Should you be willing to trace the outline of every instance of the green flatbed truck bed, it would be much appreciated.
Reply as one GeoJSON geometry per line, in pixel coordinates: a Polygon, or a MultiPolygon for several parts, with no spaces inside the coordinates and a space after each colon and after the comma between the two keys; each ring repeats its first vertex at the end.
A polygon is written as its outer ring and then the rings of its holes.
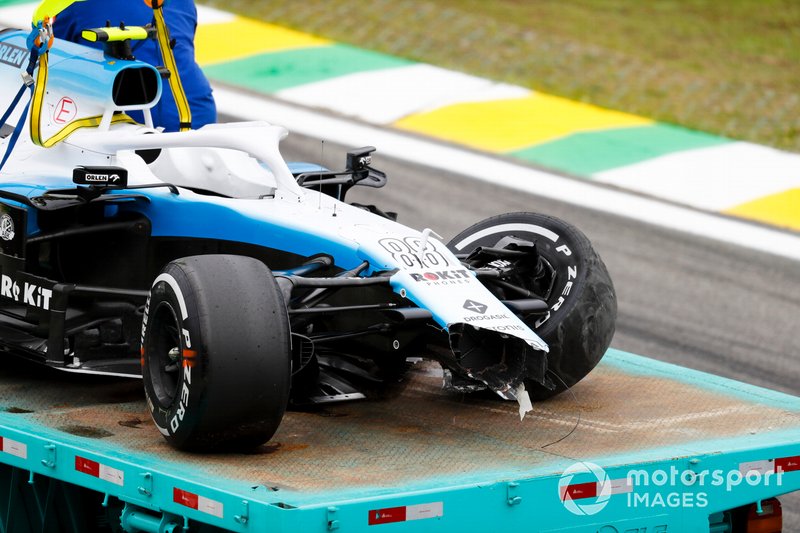
{"type": "Polygon", "coordinates": [[[177,452],[168,446],[149,419],[140,382],[67,374],[14,364],[0,368],[0,418],[3,531],[182,531],[347,531],[577,531],[598,532],[734,531],[745,506],[755,504],[766,515],[772,510],[774,496],[800,489],[800,399],[611,349],[597,369],[570,392],[538,405],[520,422],[516,404],[481,395],[460,395],[443,392],[440,367],[426,362],[415,365],[402,385],[388,389],[382,398],[326,406],[316,411],[289,411],[274,439],[251,454],[200,455],[177,452]]]}

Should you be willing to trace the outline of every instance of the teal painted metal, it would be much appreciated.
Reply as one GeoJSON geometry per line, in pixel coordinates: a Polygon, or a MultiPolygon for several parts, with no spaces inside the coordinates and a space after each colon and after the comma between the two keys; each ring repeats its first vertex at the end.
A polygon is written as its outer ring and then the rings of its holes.
{"type": "Polygon", "coordinates": [[[126,504],[123,509],[120,519],[121,527],[128,533],[144,532],[145,533],[174,533],[183,526],[182,521],[164,514],[158,516],[154,516],[132,505],[126,504]]]}
{"type": "Polygon", "coordinates": [[[668,376],[672,380],[689,384],[705,390],[709,390],[737,397],[745,401],[752,401],[756,400],[760,403],[793,411],[800,412],[800,397],[795,396],[707,373],[617,350],[611,348],[602,363],[624,370],[626,373],[653,377],[668,376]]]}
{"type": "MultiPolygon", "coordinates": [[[[752,436],[746,428],[726,437],[697,439],[688,437],[680,443],[604,455],[588,456],[575,460],[553,454],[544,461],[539,460],[546,451],[530,450],[538,458],[527,467],[487,468],[478,465],[462,474],[423,477],[399,486],[354,485],[316,490],[265,486],[246,478],[209,477],[200,460],[184,455],[180,461],[115,443],[71,435],[42,421],[0,412],[1,463],[17,468],[16,483],[46,478],[62,482],[128,505],[126,524],[130,531],[160,531],[186,520],[191,530],[201,524],[232,531],[473,531],[518,528],[528,531],[595,531],[609,525],[619,530],[692,531],[721,530],[719,512],[800,489],[800,455],[800,423],[793,418],[782,428],[752,436]],[[601,488],[593,471],[574,467],[590,463],[598,465],[612,483],[613,492],[601,502],[599,497],[575,498],[577,514],[562,503],[562,491],[588,487],[601,488]],[[776,464],[776,459],[787,467],[778,484],[762,482],[751,484],[738,477],[745,465],[757,465],[765,471],[776,464]],[[721,474],[721,483],[713,483],[715,471],[721,474]],[[561,474],[573,468],[571,480],[561,474]],[[661,483],[662,475],[675,478],[661,483]],[[591,515],[598,502],[604,506],[591,515]]],[[[602,365],[659,380],[659,384],[686,383],[701,393],[771,409],[779,406],[788,417],[798,417],[799,399],[615,351],[609,353],[602,365]]],[[[13,394],[38,394],[35,389],[22,388],[13,394]]],[[[245,464],[252,459],[245,454],[235,460],[245,464]]],[[[356,423],[342,417],[337,424],[356,423]]],[[[409,465],[417,459],[408,455],[409,465]]],[[[4,395],[1,406],[10,400],[4,395]]],[[[620,430],[620,440],[628,436],[620,430]]]]}
{"type": "Polygon", "coordinates": [[[727,513],[715,513],[709,517],[710,528],[710,533],[731,533],[732,531],[731,516],[727,513]]]}
{"type": "MultiPolygon", "coordinates": [[[[528,527],[534,523],[542,526],[574,523],[586,528],[614,524],[639,528],[665,526],[682,531],[698,531],[707,526],[709,514],[795,490],[800,489],[800,472],[787,473],[780,487],[771,486],[759,487],[742,486],[740,491],[727,491],[725,486],[704,487],[704,492],[688,486],[679,491],[684,502],[707,501],[707,505],[692,509],[675,508],[675,486],[649,487],[647,500],[633,500],[626,494],[612,496],[598,518],[572,515],[560,503],[558,489],[559,475],[458,487],[444,486],[437,490],[403,493],[372,499],[336,501],[336,494],[318,495],[321,503],[293,508],[277,505],[257,492],[234,494],[220,490],[213,482],[200,483],[184,479],[169,472],[151,471],[112,457],[92,454],[69,443],[52,441],[14,432],[3,427],[3,437],[26,445],[29,454],[27,459],[3,456],[2,460],[34,473],[69,482],[156,511],[162,511],[234,531],[248,531],[248,526],[261,531],[327,531],[329,524],[351,531],[369,531],[368,517],[371,512],[403,506],[441,504],[445,516],[435,519],[442,531],[485,531],[500,523],[508,526],[528,527]],[[120,470],[128,481],[122,488],[107,481],[82,474],[69,467],[79,457],[92,456],[98,463],[120,470]],[[218,517],[173,502],[175,486],[218,503],[225,515],[218,517]],[[700,499],[699,491],[708,494],[700,499]]],[[[720,454],[640,464],[635,469],[650,476],[659,471],[691,472],[693,459],[707,471],[737,472],[739,463],[800,452],[796,444],[777,448],[769,447],[732,454],[720,454]]],[[[631,464],[604,467],[610,479],[624,478],[629,474],[631,464]]],[[[404,523],[404,531],[425,531],[435,527],[425,520],[404,523]]],[[[142,531],[161,531],[142,527],[143,522],[130,520],[142,531]]],[[[591,477],[576,477],[576,484],[591,481],[591,477]]],[[[150,518],[152,524],[158,525],[158,520],[150,518]]]]}

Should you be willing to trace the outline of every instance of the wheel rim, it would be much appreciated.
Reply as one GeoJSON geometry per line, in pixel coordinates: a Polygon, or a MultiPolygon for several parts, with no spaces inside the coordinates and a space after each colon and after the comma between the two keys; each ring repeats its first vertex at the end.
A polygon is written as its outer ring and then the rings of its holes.
{"type": "MultiPolygon", "coordinates": [[[[497,279],[489,278],[485,280],[501,291],[501,298],[512,300],[529,297],[507,286],[503,286],[502,282],[510,283],[514,286],[530,292],[549,303],[558,276],[558,272],[546,258],[540,255],[536,265],[527,265],[510,271],[507,275],[497,279]]],[[[488,263],[480,267],[491,267],[488,263]]]]}
{"type": "Polygon", "coordinates": [[[166,302],[161,302],[153,313],[147,333],[146,354],[151,384],[155,396],[154,400],[163,408],[168,408],[173,402],[177,394],[182,377],[182,346],[179,323],[174,309],[166,302]]]}
{"type": "MultiPolygon", "coordinates": [[[[503,283],[510,283],[516,287],[530,292],[549,303],[558,277],[558,272],[547,256],[547,251],[537,246],[537,263],[518,266],[501,278],[487,278],[486,282],[490,284],[498,297],[513,300],[527,297],[503,283]]],[[[495,246],[504,237],[510,236],[536,244],[540,243],[540,236],[535,234],[516,234],[497,233],[487,235],[476,241],[469,243],[468,249],[473,250],[480,246],[495,246]]],[[[479,268],[491,268],[494,260],[488,260],[471,266],[479,268]]]]}

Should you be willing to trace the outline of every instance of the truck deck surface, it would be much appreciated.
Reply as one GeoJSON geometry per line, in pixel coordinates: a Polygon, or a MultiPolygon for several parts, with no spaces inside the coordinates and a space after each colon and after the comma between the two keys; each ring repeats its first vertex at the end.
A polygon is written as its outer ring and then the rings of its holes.
{"type": "Polygon", "coordinates": [[[206,480],[243,488],[262,486],[287,505],[295,506],[347,496],[417,490],[449,484],[496,481],[558,471],[577,460],[635,456],[642,460],[719,451],[740,443],[759,444],[770,435],[790,443],[800,432],[800,399],[611,350],[599,367],[570,393],[537,405],[521,422],[514,402],[503,402],[490,395],[457,395],[441,391],[441,370],[431,363],[421,363],[409,373],[406,383],[382,399],[330,405],[312,412],[288,412],[273,441],[249,454],[193,455],[174,451],[163,440],[147,415],[140,382],[51,372],[36,368],[1,368],[0,373],[0,425],[15,428],[50,427],[51,437],[89,445],[91,449],[113,451],[118,458],[153,467],[171,466],[198,481],[206,480]]]}

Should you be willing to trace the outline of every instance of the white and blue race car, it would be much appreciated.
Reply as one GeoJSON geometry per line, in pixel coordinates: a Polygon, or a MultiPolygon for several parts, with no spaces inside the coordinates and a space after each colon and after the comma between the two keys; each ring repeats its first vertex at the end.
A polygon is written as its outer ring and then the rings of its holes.
{"type": "MultiPolygon", "coordinates": [[[[9,153],[0,173],[0,349],[64,371],[142,377],[151,417],[170,445],[187,450],[241,449],[268,441],[277,429],[287,406],[364,398],[363,391],[401,378],[408,357],[434,358],[445,368],[445,387],[458,392],[489,389],[529,411],[531,400],[543,400],[571,387],[596,366],[612,339],[616,315],[615,291],[604,264],[581,232],[557,218],[533,213],[505,214],[479,222],[444,244],[431,229],[417,230],[400,224],[378,208],[345,202],[346,193],[353,186],[382,187],[387,177],[371,166],[371,146],[349,152],[342,172],[286,163],[278,150],[286,129],[262,122],[220,124],[178,133],[164,133],[153,127],[148,111],[161,96],[162,72],[149,65],[71,43],[56,41],[46,54],[46,73],[40,61],[27,80],[32,96],[29,114],[18,105],[0,125],[0,154],[9,153]],[[144,110],[145,124],[134,123],[124,112],[144,110]]],[[[29,32],[7,30],[0,33],[0,109],[11,108],[31,56],[29,32]]]]}

